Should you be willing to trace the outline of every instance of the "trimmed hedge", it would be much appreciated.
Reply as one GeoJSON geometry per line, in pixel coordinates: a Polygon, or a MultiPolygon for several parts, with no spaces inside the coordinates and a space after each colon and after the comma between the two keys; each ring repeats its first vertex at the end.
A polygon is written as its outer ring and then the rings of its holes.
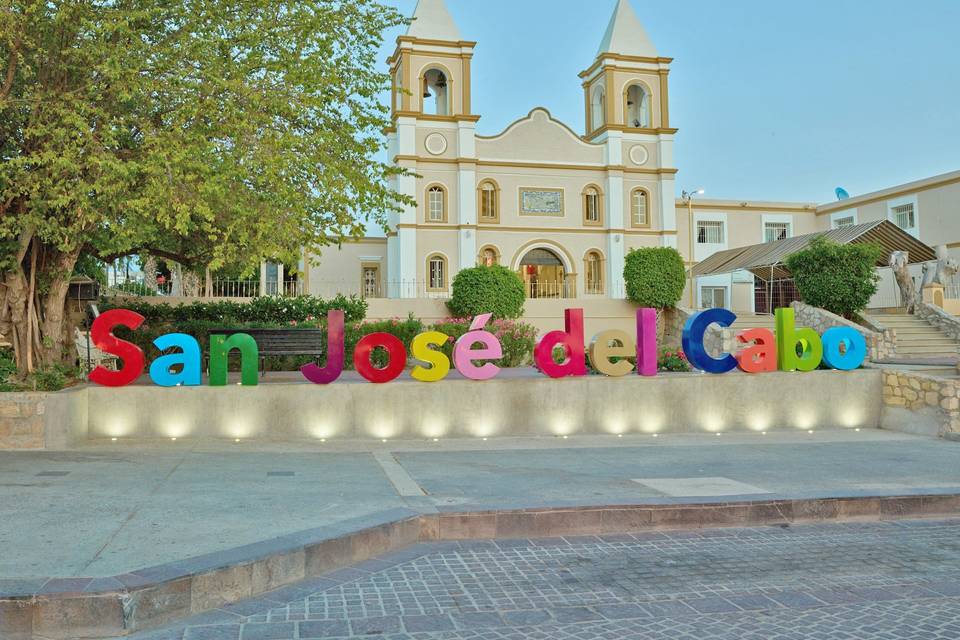
{"type": "Polygon", "coordinates": [[[876,264],[882,253],[881,247],[872,243],[854,244],[840,244],[819,236],[805,249],[788,256],[785,263],[792,275],[802,302],[850,319],[864,310],[872,297],[876,293],[879,276],[876,272],[876,264]]]}
{"type": "Polygon", "coordinates": [[[339,309],[344,311],[347,323],[363,321],[369,304],[360,297],[339,295],[329,300],[311,296],[289,297],[257,297],[248,302],[238,302],[225,300],[206,302],[200,301],[185,305],[154,304],[133,298],[117,297],[101,299],[100,311],[116,308],[130,309],[144,316],[147,324],[161,323],[208,322],[218,323],[221,328],[233,325],[245,325],[249,323],[262,323],[283,325],[293,322],[305,322],[318,318],[325,318],[328,310],[339,309]]]}
{"type": "Polygon", "coordinates": [[[503,319],[514,319],[522,316],[525,297],[525,289],[523,281],[517,273],[500,265],[474,267],[462,270],[454,277],[452,284],[452,296],[447,305],[451,312],[457,317],[471,317],[485,313],[492,313],[494,318],[503,319]]]}
{"type": "Polygon", "coordinates": [[[631,250],[626,257],[623,275],[626,285],[626,292],[628,299],[643,307],[658,308],[674,307],[682,296],[686,281],[686,274],[682,257],[676,249],[669,247],[652,247],[631,250]]]}

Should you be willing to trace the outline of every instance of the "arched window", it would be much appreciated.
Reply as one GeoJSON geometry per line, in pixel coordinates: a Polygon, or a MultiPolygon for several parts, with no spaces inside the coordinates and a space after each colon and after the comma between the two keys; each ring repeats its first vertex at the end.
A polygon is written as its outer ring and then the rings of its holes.
{"type": "Polygon", "coordinates": [[[589,251],[585,257],[585,289],[587,294],[603,294],[603,259],[601,254],[597,251],[589,251]]]}
{"type": "Polygon", "coordinates": [[[599,129],[606,123],[606,97],[604,87],[598,86],[593,91],[591,99],[591,127],[593,131],[599,129]]]}
{"type": "Polygon", "coordinates": [[[640,84],[633,84],[627,89],[626,96],[626,126],[636,128],[651,128],[650,96],[645,87],[640,84]]]}
{"type": "Polygon", "coordinates": [[[478,203],[479,219],[484,222],[499,222],[499,189],[495,182],[491,180],[485,180],[478,186],[478,203]]]}
{"type": "Polygon", "coordinates": [[[426,114],[431,114],[442,116],[451,115],[449,85],[449,79],[444,71],[435,68],[427,71],[423,77],[423,107],[421,111],[426,114]]]}
{"type": "Polygon", "coordinates": [[[491,246],[487,246],[481,250],[478,259],[478,264],[481,266],[493,266],[499,264],[500,260],[499,253],[495,247],[491,246]]]}
{"type": "Polygon", "coordinates": [[[427,189],[426,208],[426,222],[447,222],[447,197],[446,190],[440,185],[432,185],[427,189]]]}
{"type": "Polygon", "coordinates": [[[591,185],[586,188],[583,192],[583,220],[585,225],[602,225],[602,199],[600,189],[591,185]]]}
{"type": "Polygon", "coordinates": [[[631,196],[631,223],[633,227],[646,227],[650,226],[650,219],[648,202],[649,200],[648,193],[643,189],[637,188],[632,191],[631,196]]]}
{"type": "Polygon", "coordinates": [[[427,292],[443,292],[447,291],[447,258],[440,254],[434,254],[427,258],[427,292]]]}

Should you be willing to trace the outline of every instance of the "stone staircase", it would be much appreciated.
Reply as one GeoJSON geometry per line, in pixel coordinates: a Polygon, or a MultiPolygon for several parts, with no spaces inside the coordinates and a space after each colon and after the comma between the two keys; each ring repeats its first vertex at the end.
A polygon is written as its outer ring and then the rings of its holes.
{"type": "Polygon", "coordinates": [[[775,326],[775,320],[773,315],[755,314],[737,312],[737,319],[730,329],[739,332],[755,328],[763,328],[774,332],[775,326]]]}
{"type": "Polygon", "coordinates": [[[957,359],[960,354],[960,344],[922,318],[899,311],[872,314],[868,318],[880,325],[894,330],[896,334],[896,352],[898,359],[957,359]]]}

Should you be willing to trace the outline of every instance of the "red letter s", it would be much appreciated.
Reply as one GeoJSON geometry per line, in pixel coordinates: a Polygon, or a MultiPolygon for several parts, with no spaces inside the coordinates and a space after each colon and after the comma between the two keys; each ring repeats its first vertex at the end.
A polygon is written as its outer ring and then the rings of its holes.
{"type": "Polygon", "coordinates": [[[135,344],[116,338],[112,333],[112,329],[119,325],[134,330],[141,326],[145,318],[139,314],[126,309],[113,309],[105,312],[95,319],[91,328],[91,340],[94,346],[103,351],[119,357],[123,362],[123,366],[117,371],[111,371],[99,365],[89,374],[89,381],[104,386],[117,387],[128,385],[139,377],[144,370],[145,360],[142,350],[135,344]]]}

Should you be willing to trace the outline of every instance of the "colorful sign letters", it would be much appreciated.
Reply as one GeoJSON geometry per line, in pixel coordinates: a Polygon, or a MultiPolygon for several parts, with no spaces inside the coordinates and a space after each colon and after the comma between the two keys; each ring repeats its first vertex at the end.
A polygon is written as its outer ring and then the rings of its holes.
{"type": "MultiPolygon", "coordinates": [[[[811,328],[796,327],[792,308],[776,309],[775,332],[756,328],[738,333],[737,340],[746,346],[735,355],[727,353],[711,356],[703,342],[709,326],[731,327],[737,315],[725,309],[710,309],[690,316],[683,330],[682,347],[691,365],[707,373],[722,374],[737,368],[746,373],[781,371],[811,371],[823,365],[838,370],[858,369],[867,357],[865,337],[850,327],[829,328],[821,337],[811,328]]],[[[609,377],[622,377],[633,372],[646,377],[657,376],[656,310],[643,308],[637,310],[635,339],[622,331],[602,331],[585,348],[583,309],[566,309],[564,329],[547,333],[534,347],[534,363],[544,374],[552,378],[587,375],[587,351],[594,369],[609,377]],[[558,363],[556,352],[564,352],[558,363]]],[[[454,343],[451,360],[438,348],[450,341],[450,336],[435,330],[418,335],[411,341],[410,354],[417,363],[409,373],[414,380],[430,383],[445,379],[453,366],[465,378],[479,381],[493,379],[501,370],[494,362],[502,357],[502,347],[496,335],[484,329],[492,314],[475,316],[467,332],[454,343]]],[[[144,372],[145,354],[134,344],[113,336],[113,328],[120,326],[136,331],[145,319],[135,312],[121,309],[104,312],[92,323],[91,338],[96,347],[121,359],[124,365],[116,372],[97,366],[88,378],[96,384],[116,387],[129,385],[144,372]]],[[[153,343],[163,354],[152,362],[148,373],[155,384],[162,387],[199,386],[202,380],[202,356],[199,343],[190,335],[175,333],[157,337],[153,343]]],[[[355,371],[372,383],[388,383],[403,374],[409,357],[403,341],[388,333],[372,333],[360,339],[352,355],[355,371]],[[371,356],[379,348],[387,354],[387,365],[376,367],[371,356]]],[[[239,333],[210,336],[209,385],[226,386],[228,354],[236,349],[241,355],[241,385],[254,386],[258,383],[258,346],[252,336],[239,333]]],[[[344,312],[332,309],[327,316],[327,354],[325,366],[310,363],[301,368],[302,375],[311,383],[325,385],[338,380],[346,364],[344,312]]]]}

